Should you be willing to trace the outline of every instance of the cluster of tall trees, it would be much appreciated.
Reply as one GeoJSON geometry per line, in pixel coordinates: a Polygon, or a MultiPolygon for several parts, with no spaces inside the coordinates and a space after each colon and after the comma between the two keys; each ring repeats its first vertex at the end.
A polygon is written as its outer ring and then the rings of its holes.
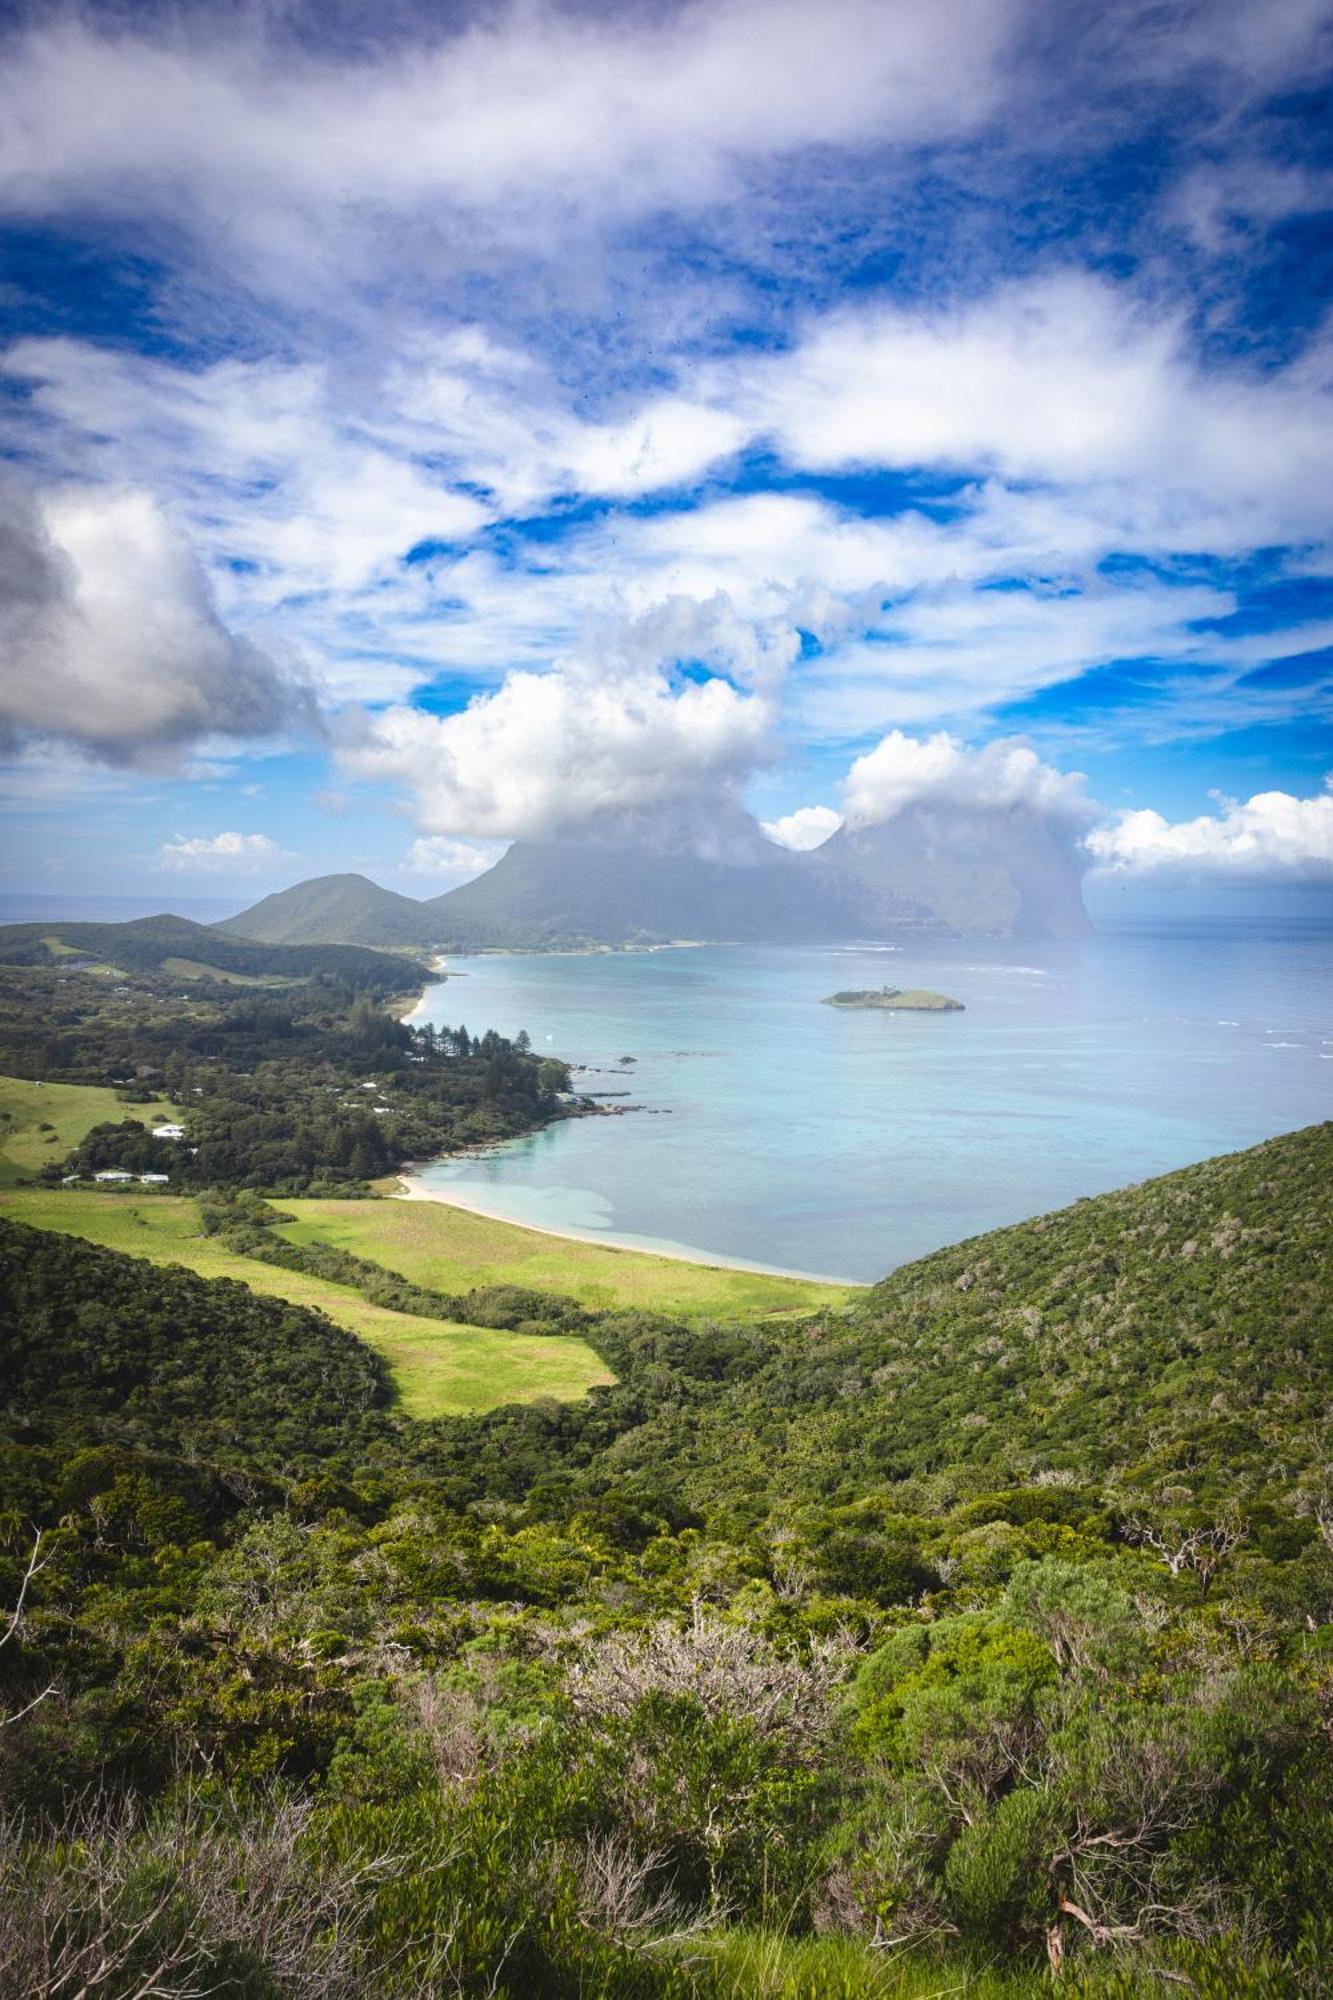
{"type": "Polygon", "coordinates": [[[117,984],[88,974],[0,970],[0,1069],[55,1081],[111,1083],[126,1098],[126,1119],[100,1124],[66,1160],[49,1166],[48,1179],[109,1168],[168,1172],[178,1188],[253,1187],[289,1194],[360,1186],[405,1162],[520,1134],[565,1113],[566,1066],[532,1054],[525,1035],[512,1042],[494,1033],[406,1025],[384,1009],[378,993],[332,978],[269,990],[198,979],[184,1000],[169,975],[149,971],[117,984]],[[152,1139],[152,1103],[179,1104],[187,1130],[183,1144],[152,1139]]]}
{"type": "Polygon", "coordinates": [[[552,1325],[577,1323],[618,1377],[583,1400],[421,1425],[402,1418],[379,1363],[321,1317],[217,1283],[0,1225],[4,1309],[0,1602],[18,1610],[0,1656],[0,1774],[16,1829],[0,1853],[0,1985],[38,1993],[111,1965],[98,1994],[281,1994],[879,1995],[1076,1993],[1272,2000],[1327,1991],[1333,1918],[1333,1458],[1325,1424],[1333,1358],[1328,1252],[1333,1128],[1325,1127],[968,1244],[895,1274],[846,1315],[726,1326],[551,1306],[552,1325]]]}

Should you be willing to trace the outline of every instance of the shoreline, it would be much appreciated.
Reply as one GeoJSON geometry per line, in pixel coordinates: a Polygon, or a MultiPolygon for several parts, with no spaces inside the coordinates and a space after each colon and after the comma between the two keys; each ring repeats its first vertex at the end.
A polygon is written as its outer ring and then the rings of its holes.
{"type": "Polygon", "coordinates": [[[472,1198],[438,1191],[428,1186],[417,1173],[399,1171],[395,1176],[399,1192],[390,1199],[436,1202],[512,1228],[562,1241],[580,1242],[605,1249],[620,1250],[706,1268],[729,1270],[852,1291],[869,1290],[868,1282],[829,1275],[795,1270],[713,1253],[663,1248],[650,1239],[568,1228],[558,1229],[545,1225],[515,1220],[472,1198]]]}
{"type": "Polygon", "coordinates": [[[425,1004],[427,996],[434,986],[446,982],[451,975],[447,970],[447,955],[439,954],[427,962],[434,977],[421,987],[410,1003],[403,997],[392,1003],[393,1016],[402,1024],[407,1025],[425,1004]]]}

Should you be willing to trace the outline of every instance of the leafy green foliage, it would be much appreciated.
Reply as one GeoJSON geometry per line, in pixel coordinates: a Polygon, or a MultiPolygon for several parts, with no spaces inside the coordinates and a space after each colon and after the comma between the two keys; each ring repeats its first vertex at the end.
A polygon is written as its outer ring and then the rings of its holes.
{"type": "Polygon", "coordinates": [[[0,1220],[0,1289],[6,1333],[0,1356],[0,1385],[19,1440],[72,1445],[95,1439],[263,1468],[318,1461],[341,1448],[344,1432],[390,1400],[385,1366],[371,1350],[317,1313],[255,1296],[243,1285],[156,1266],[0,1220]]]}
{"type": "MultiPolygon", "coordinates": [[[[352,952],[356,984],[326,972],[309,983],[265,990],[197,979],[183,1005],[177,980],[149,971],[120,986],[84,971],[0,970],[0,1066],[17,1075],[118,1086],[130,1102],[154,1099],[160,1090],[184,1109],[185,1141],[154,1140],[152,1112],[98,1125],[65,1160],[54,1156],[41,1171],[48,1181],[108,1168],[169,1173],[173,1188],[256,1187],[288,1194],[359,1189],[409,1160],[513,1136],[569,1112],[559,1098],[569,1082],[565,1068],[491,1032],[474,1038],[465,1028],[413,1030],[379,1005],[388,974],[401,985],[426,974],[406,961],[352,952]],[[357,956],[389,968],[363,977],[357,956]]],[[[300,947],[315,962],[326,948],[300,947]]]]}
{"type": "MultiPolygon", "coordinates": [[[[1003,2000],[1061,1984],[1081,1999],[1326,1993],[1333,1828],[1333,1473],[1321,1420],[1333,1374],[1328,1256],[1333,1130],[1325,1126],[977,1241],[895,1274],[845,1314],[725,1327],[579,1309],[510,1287],[464,1302],[479,1323],[578,1327],[619,1378],[581,1401],[415,1425],[386,1404],[370,1356],[313,1314],[30,1232],[0,1229],[8,1318],[0,1601],[23,1606],[0,1671],[0,1780],[27,1815],[0,1873],[0,1909],[27,1952],[35,1907],[72,1938],[95,1909],[173,1963],[203,1946],[217,1990],[249,1996],[302,1991],[281,1938],[299,1935],[312,1966],[333,1935],[309,1915],[329,1885],[339,1901],[337,1990],[358,1994],[921,1995],[955,1987],[1003,2000]],[[286,1932],[256,1930],[240,1892],[267,1854],[286,1932]],[[168,1905],[143,1904],[142,1884],[165,1880],[168,1905]]],[[[212,1202],[215,1227],[268,1253],[281,1214],[247,1194],[212,1202]]],[[[396,1282],[368,1261],[334,1252],[342,1282],[396,1282]]]]}

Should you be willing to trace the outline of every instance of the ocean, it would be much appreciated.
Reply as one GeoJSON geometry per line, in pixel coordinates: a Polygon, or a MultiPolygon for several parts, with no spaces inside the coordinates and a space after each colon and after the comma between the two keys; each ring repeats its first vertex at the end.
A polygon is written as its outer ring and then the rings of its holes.
{"type": "Polygon", "coordinates": [[[1333,1116],[1333,930],[1326,923],[1246,918],[1181,926],[1138,921],[1069,943],[952,941],[912,947],[710,947],[602,955],[482,956],[449,960],[450,977],[428,991],[415,1020],[529,1033],[535,1049],[584,1066],[575,1084],[632,1115],[566,1122],[478,1157],[431,1164],[422,1177],[440,1191],[500,1218],[613,1242],[865,1282],[945,1244],[1333,1116]],[[886,984],[935,987],[963,1001],[965,1012],[937,1016],[843,1011],[819,1004],[827,993],[886,984]]]}

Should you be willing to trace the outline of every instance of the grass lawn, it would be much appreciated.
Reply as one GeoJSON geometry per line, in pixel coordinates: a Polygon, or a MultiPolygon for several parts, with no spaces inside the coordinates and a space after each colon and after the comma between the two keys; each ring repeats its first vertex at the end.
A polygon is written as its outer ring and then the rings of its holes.
{"type": "Polygon", "coordinates": [[[181,1264],[207,1278],[235,1278],[256,1291],[320,1310],[379,1350],[390,1364],[405,1413],[420,1419],[469,1412],[546,1396],[569,1401],[613,1377],[589,1346],[579,1340],[528,1336],[396,1313],[371,1304],[350,1288],[238,1256],[202,1234],[195,1201],[185,1197],[97,1193],[81,1189],[9,1190],[0,1196],[0,1215],[44,1229],[61,1231],[155,1262],[181,1264]]]}
{"type": "Polygon", "coordinates": [[[11,1187],[52,1161],[60,1161],[98,1123],[138,1119],[148,1125],[177,1120],[181,1115],[177,1107],[163,1100],[144,1105],[124,1104],[109,1087],[34,1082],[0,1076],[0,1187],[11,1187]],[[55,1129],[49,1133],[39,1128],[45,1122],[55,1129]]]}
{"type": "Polygon", "coordinates": [[[295,980],[274,974],[247,975],[186,958],[172,957],[162,960],[161,970],[179,976],[190,978],[203,977],[238,986],[282,988],[297,984],[295,980]]]}
{"type": "MultiPolygon", "coordinates": [[[[124,1105],[109,1088],[0,1079],[0,1198],[0,1214],[162,1263],[178,1263],[205,1277],[231,1277],[260,1292],[319,1309],[385,1354],[406,1413],[421,1418],[471,1412],[546,1396],[568,1401],[613,1378],[591,1348],[582,1342],[455,1325],[375,1307],[351,1288],[239,1256],[203,1234],[195,1201],[187,1197],[18,1187],[50,1158],[61,1159],[96,1123],[139,1117],[149,1124],[180,1116],[171,1104],[124,1105]]],[[[280,1232],[294,1242],[334,1244],[442,1292],[461,1292],[490,1283],[513,1283],[570,1295],[591,1308],[633,1307],[690,1317],[739,1318],[837,1308],[852,1290],[675,1260],[542,1234],[437,1203],[400,1200],[304,1200],[280,1204],[299,1219],[280,1232]]]]}
{"type": "Polygon", "coordinates": [[[564,1294],[593,1309],[627,1307],[692,1317],[735,1319],[836,1309],[853,1297],[854,1289],[682,1261],[544,1234],[429,1200],[283,1200],[280,1207],[299,1218],[280,1232],[295,1243],[331,1245],[376,1262],[433,1289],[454,1293],[493,1283],[510,1283],[564,1294]]]}

